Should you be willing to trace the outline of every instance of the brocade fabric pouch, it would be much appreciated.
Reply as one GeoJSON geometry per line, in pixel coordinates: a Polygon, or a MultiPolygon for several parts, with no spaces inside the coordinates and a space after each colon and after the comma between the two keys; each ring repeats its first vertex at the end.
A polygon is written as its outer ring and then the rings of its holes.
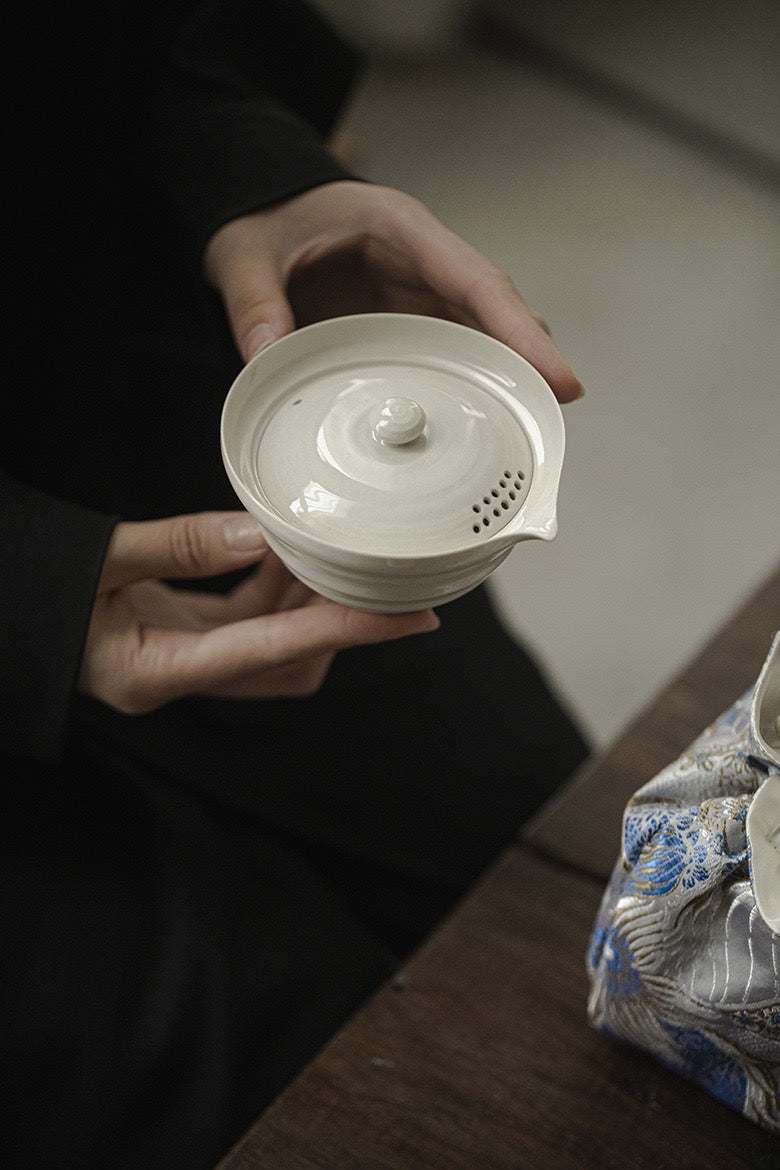
{"type": "Polygon", "coordinates": [[[595,1028],[644,1050],[758,1124],[780,1134],[780,637],[777,633],[757,683],[696,740],[682,756],[636,792],[624,811],[622,848],[596,918],[587,955],[590,988],[588,1015],[595,1028]]]}

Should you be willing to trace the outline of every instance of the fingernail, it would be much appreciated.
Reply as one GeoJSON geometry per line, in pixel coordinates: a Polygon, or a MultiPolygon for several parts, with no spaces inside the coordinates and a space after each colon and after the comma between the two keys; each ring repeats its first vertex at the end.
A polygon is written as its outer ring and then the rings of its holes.
{"type": "Polygon", "coordinates": [[[276,339],[276,335],[271,326],[266,323],[260,323],[252,328],[246,336],[243,347],[245,358],[248,361],[276,339]]]}
{"type": "Polygon", "coordinates": [[[230,518],[224,522],[223,531],[225,542],[228,547],[236,551],[258,551],[263,549],[266,545],[262,530],[254,519],[248,516],[237,516],[230,518]]]}

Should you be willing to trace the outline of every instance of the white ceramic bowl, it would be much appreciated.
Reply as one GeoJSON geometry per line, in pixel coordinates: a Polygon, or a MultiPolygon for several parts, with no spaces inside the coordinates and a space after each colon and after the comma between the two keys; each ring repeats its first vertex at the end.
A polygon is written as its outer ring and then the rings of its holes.
{"type": "Polygon", "coordinates": [[[767,924],[776,934],[780,934],[780,632],[778,630],[756,684],[751,704],[751,745],[766,766],[767,775],[749,805],[746,822],[752,884],[758,910],[767,924]]]}
{"type": "Polygon", "coordinates": [[[240,500],[261,525],[269,543],[295,575],[323,595],[354,607],[383,612],[411,611],[448,602],[477,586],[503,561],[516,542],[529,538],[552,539],[557,531],[556,503],[564,450],[564,430],[560,408],[549,386],[534,368],[510,348],[480,332],[445,320],[405,314],[367,314],[329,319],[297,330],[263,350],[242,370],[227,395],[222,417],[221,444],[226,471],[240,500]]]}

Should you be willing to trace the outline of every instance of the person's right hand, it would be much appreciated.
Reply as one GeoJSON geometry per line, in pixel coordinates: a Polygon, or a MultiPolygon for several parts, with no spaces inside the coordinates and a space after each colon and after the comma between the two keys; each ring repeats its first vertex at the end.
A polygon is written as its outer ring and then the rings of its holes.
{"type": "Polygon", "coordinates": [[[583,387],[552,340],[546,322],[526,304],[510,277],[442,223],[417,199],[399,190],[361,182],[338,179],[228,222],[211,236],[204,253],[204,275],[221,295],[238,350],[245,361],[301,324],[347,313],[378,312],[420,312],[456,321],[487,332],[529,360],[545,378],[561,403],[571,402],[583,393],[583,387]]]}
{"type": "Polygon", "coordinates": [[[119,523],[112,533],[86,639],[79,683],[81,691],[126,714],[143,714],[186,695],[246,698],[294,697],[312,694],[320,687],[336,653],[351,646],[382,642],[437,629],[439,622],[431,610],[401,615],[370,614],[323,599],[294,578],[268,547],[257,524],[245,512],[192,514],[154,521],[119,523]],[[245,581],[226,595],[172,587],[166,580],[212,577],[258,565],[245,581]]]}

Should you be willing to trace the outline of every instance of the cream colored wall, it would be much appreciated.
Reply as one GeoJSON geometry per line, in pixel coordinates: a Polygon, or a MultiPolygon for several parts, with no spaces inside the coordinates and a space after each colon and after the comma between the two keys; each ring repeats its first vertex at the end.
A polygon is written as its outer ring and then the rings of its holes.
{"type": "MultiPolygon", "coordinates": [[[[347,120],[366,175],[419,194],[442,219],[509,271],[530,302],[551,322],[557,340],[587,387],[586,399],[566,409],[568,449],[560,502],[560,533],[554,544],[519,546],[492,584],[507,624],[535,650],[598,742],[608,742],[780,558],[780,280],[780,222],[776,189],[737,166],[735,157],[702,154],[694,141],[644,122],[551,75],[464,44],[421,60],[398,53],[376,57],[356,95],[347,120]]],[[[603,4],[542,0],[521,6],[530,27],[563,51],[681,112],[684,120],[706,123],[760,159],[777,160],[776,4],[758,0],[603,4]]]]}

